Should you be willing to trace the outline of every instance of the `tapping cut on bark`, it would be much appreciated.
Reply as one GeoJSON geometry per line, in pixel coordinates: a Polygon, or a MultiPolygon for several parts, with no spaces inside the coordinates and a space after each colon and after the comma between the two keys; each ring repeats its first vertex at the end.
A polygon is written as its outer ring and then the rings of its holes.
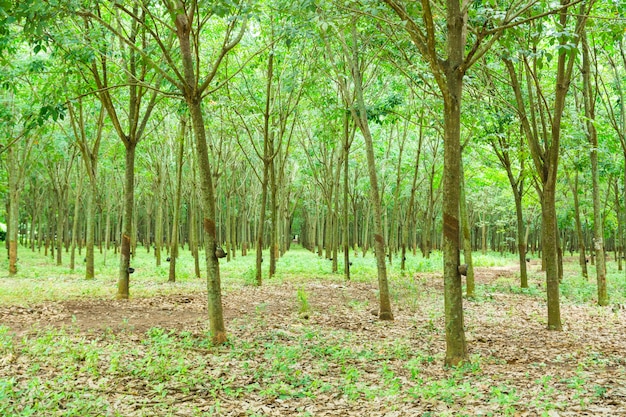
{"type": "Polygon", "coordinates": [[[443,215],[443,232],[445,237],[450,238],[454,238],[458,237],[459,233],[459,223],[458,219],[451,216],[445,213],[443,215]]]}
{"type": "Polygon", "coordinates": [[[203,222],[204,231],[213,237],[217,236],[216,235],[216,226],[215,221],[211,219],[205,218],[203,222]]]}
{"type": "Polygon", "coordinates": [[[224,331],[219,331],[212,335],[212,343],[215,345],[219,345],[225,343],[227,340],[226,332],[224,331]]]}

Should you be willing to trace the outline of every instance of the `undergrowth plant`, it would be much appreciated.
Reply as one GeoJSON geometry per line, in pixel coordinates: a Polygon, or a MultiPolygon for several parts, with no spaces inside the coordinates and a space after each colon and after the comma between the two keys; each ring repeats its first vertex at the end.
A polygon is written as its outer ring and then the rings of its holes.
{"type": "MultiPolygon", "coordinates": [[[[34,328],[17,337],[8,327],[0,327],[0,416],[168,415],[217,416],[230,412],[233,404],[248,404],[253,399],[261,404],[300,404],[296,415],[319,415],[306,409],[306,404],[342,403],[347,406],[395,411],[408,404],[432,407],[420,415],[445,416],[472,416],[476,404],[483,404],[482,415],[503,416],[549,413],[567,406],[562,398],[569,393],[571,401],[583,408],[602,401],[612,388],[593,379],[594,369],[610,370],[624,364],[619,353],[609,354],[591,351],[575,357],[580,367],[567,377],[547,377],[546,363],[528,363],[529,373],[522,382],[499,372],[507,365],[506,356],[492,347],[490,339],[471,328],[482,341],[473,343],[471,362],[452,369],[442,370],[444,332],[443,301],[437,286],[441,283],[441,253],[433,252],[430,259],[408,255],[406,274],[400,272],[400,262],[393,262],[389,268],[394,311],[399,319],[391,323],[376,321],[366,307],[375,296],[376,266],[373,255],[353,257],[352,283],[343,282],[342,267],[334,274],[329,261],[298,247],[279,259],[280,277],[263,281],[268,286],[287,283],[287,300],[293,309],[278,319],[272,300],[256,300],[248,314],[232,322],[227,345],[213,346],[208,335],[197,327],[183,330],[164,329],[157,323],[143,334],[124,327],[118,334],[111,331],[86,333],[73,325],[66,328],[34,328]],[[308,320],[293,320],[295,313],[309,314],[315,287],[306,284],[313,280],[323,286],[340,287],[345,309],[337,316],[331,309],[308,320]],[[204,406],[192,402],[202,398],[204,406]],[[411,330],[402,334],[403,325],[411,330]]],[[[0,277],[0,303],[5,305],[88,297],[109,298],[115,293],[116,260],[111,253],[106,266],[97,254],[101,273],[92,281],[84,281],[80,264],[73,273],[38,254],[24,249],[18,278],[0,277]]],[[[193,277],[193,257],[183,251],[179,260],[180,279],[174,286],[165,282],[167,265],[156,266],[151,255],[138,250],[132,263],[136,269],[131,286],[131,297],[205,291],[205,280],[193,277]]],[[[533,272],[530,289],[520,289],[516,276],[508,276],[477,285],[479,298],[468,304],[468,326],[473,326],[480,307],[494,305],[488,313],[514,319],[519,313],[493,294],[508,293],[522,300],[544,297],[540,272],[533,272]]],[[[254,283],[254,255],[219,263],[226,292],[254,283]]],[[[582,280],[572,268],[561,285],[564,299],[572,303],[593,303],[596,289],[593,280],[582,280]]],[[[609,286],[612,300],[619,302],[626,297],[624,280],[610,263],[609,286]]],[[[609,325],[618,325],[623,313],[601,308],[590,310],[609,325]]],[[[503,265],[508,260],[491,254],[475,256],[477,266],[503,265]]],[[[529,312],[528,324],[545,327],[543,314],[529,312]]],[[[240,411],[249,415],[266,415],[261,408],[240,411]]]]}
{"type": "Polygon", "coordinates": [[[308,294],[304,288],[300,287],[297,291],[297,299],[300,313],[308,313],[310,309],[310,307],[308,299],[308,294]]]}

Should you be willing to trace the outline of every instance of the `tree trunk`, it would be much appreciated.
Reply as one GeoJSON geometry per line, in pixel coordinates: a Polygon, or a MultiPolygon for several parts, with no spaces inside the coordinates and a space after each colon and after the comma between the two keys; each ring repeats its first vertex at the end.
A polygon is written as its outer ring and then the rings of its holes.
{"type": "Polygon", "coordinates": [[[624,246],[623,245],[623,222],[621,202],[619,188],[619,181],[620,180],[616,179],[614,188],[615,192],[615,207],[617,222],[617,233],[615,245],[618,250],[617,256],[618,264],[618,271],[622,271],[623,269],[624,246]]]}
{"type": "MultiPolygon", "coordinates": [[[[23,168],[26,161],[21,161],[20,155],[16,151],[17,144],[8,148],[7,159],[7,171],[9,183],[8,214],[7,235],[9,266],[9,276],[17,275],[17,260],[18,246],[19,224],[19,218],[20,196],[22,189],[24,179],[23,168]]],[[[28,142],[25,146],[30,147],[31,141],[27,138],[28,142]]]]}
{"type": "Polygon", "coordinates": [[[548,183],[544,185],[542,204],[542,250],[544,255],[547,286],[548,328],[550,330],[561,330],[559,290],[557,247],[557,226],[555,202],[555,193],[554,186],[548,183]]]}
{"type": "Polygon", "coordinates": [[[522,194],[516,192],[514,195],[516,208],[517,230],[517,242],[520,267],[520,284],[521,288],[528,288],[528,276],[526,258],[526,251],[527,245],[525,235],[522,202],[522,194]]]}
{"type": "Polygon", "coordinates": [[[208,311],[212,341],[216,344],[224,343],[227,339],[223,316],[220,275],[218,259],[216,255],[216,211],[212,172],[206,134],[201,105],[202,91],[198,91],[198,87],[194,70],[194,61],[191,48],[190,36],[192,28],[192,22],[189,16],[182,10],[176,10],[175,22],[180,46],[185,85],[183,91],[190,113],[195,140],[198,168],[200,175],[201,202],[204,215],[203,221],[205,256],[207,269],[207,289],[208,311]]]}
{"type": "Polygon", "coordinates": [[[592,192],[594,219],[594,235],[593,244],[597,261],[596,266],[598,305],[605,306],[609,304],[606,282],[606,264],[604,246],[604,235],[599,182],[598,173],[598,140],[597,131],[595,125],[595,113],[596,93],[591,83],[590,49],[587,41],[586,30],[582,34],[583,63],[582,67],[583,83],[583,93],[586,123],[586,132],[590,146],[591,175],[592,179],[592,192]]]}
{"type": "Polygon", "coordinates": [[[190,219],[189,221],[190,225],[189,229],[190,243],[190,247],[192,254],[194,258],[194,273],[196,278],[201,278],[199,258],[199,252],[198,248],[199,244],[197,234],[197,206],[195,192],[195,180],[192,194],[190,197],[191,200],[190,205],[190,219]]]}
{"type": "Polygon", "coordinates": [[[221,283],[218,259],[215,254],[217,246],[216,241],[215,206],[215,202],[212,179],[212,173],[210,165],[205,128],[199,100],[188,100],[196,139],[196,151],[198,155],[198,165],[200,176],[203,212],[206,213],[203,220],[205,255],[207,270],[207,291],[210,328],[213,342],[219,344],[226,342],[226,331],[224,323],[221,293],[221,283]]]}
{"type": "Polygon", "coordinates": [[[415,159],[414,169],[411,190],[405,221],[403,224],[402,239],[402,248],[401,255],[402,259],[401,264],[401,270],[405,272],[406,262],[406,249],[408,244],[409,230],[409,226],[412,221],[416,195],[419,166],[423,140],[423,107],[419,119],[419,137],[417,153],[415,159]]]}
{"type": "Polygon", "coordinates": [[[353,40],[351,68],[353,77],[355,92],[356,104],[359,110],[358,115],[355,108],[351,108],[351,113],[364,138],[370,184],[370,199],[374,212],[373,220],[374,226],[374,235],[375,255],[377,263],[377,270],[379,290],[379,319],[384,320],[393,320],[389,295],[386,266],[385,257],[385,243],[383,237],[383,233],[381,196],[379,190],[375,159],[373,147],[373,142],[367,119],[367,110],[364,101],[357,44],[356,26],[353,22],[352,29],[353,40]]]}
{"type": "Polygon", "coordinates": [[[134,170],[135,160],[136,142],[132,141],[126,142],[125,173],[123,203],[123,213],[121,237],[120,263],[117,293],[116,299],[129,299],[129,285],[130,263],[131,241],[134,200],[134,170]]]}
{"type": "Polygon", "coordinates": [[[85,279],[90,280],[95,277],[94,268],[94,225],[95,209],[96,190],[91,186],[87,197],[86,218],[86,254],[85,252],[86,264],[85,279]]]}
{"type": "Polygon", "coordinates": [[[270,217],[271,221],[270,232],[270,245],[269,254],[270,258],[269,273],[270,278],[274,276],[276,272],[276,265],[278,254],[278,203],[277,199],[278,191],[278,186],[276,176],[275,158],[272,158],[270,164],[269,170],[270,176],[270,217]]]}
{"type": "Polygon", "coordinates": [[[56,265],[58,266],[62,265],[62,259],[63,237],[64,230],[66,219],[67,218],[66,213],[65,192],[57,192],[56,217],[56,265]]]}
{"type": "Polygon", "coordinates": [[[339,215],[338,217],[339,209],[339,185],[341,169],[343,165],[343,161],[340,158],[337,168],[337,172],[336,179],[334,187],[335,188],[333,209],[332,210],[332,227],[331,231],[333,244],[332,245],[332,272],[337,274],[338,270],[338,258],[339,236],[339,215]]]}
{"type": "Polygon", "coordinates": [[[464,168],[462,159],[461,157],[460,178],[460,215],[462,223],[462,233],[463,247],[464,261],[467,266],[466,269],[466,295],[469,299],[475,296],[475,286],[472,253],[470,228],[469,215],[467,208],[465,189],[465,183],[464,168]]]}
{"type": "Polygon", "coordinates": [[[460,257],[460,224],[459,220],[460,186],[460,164],[461,158],[460,135],[460,121],[462,93],[462,74],[457,68],[461,61],[463,52],[460,25],[462,20],[460,16],[459,3],[452,5],[454,1],[448,0],[448,14],[453,16],[448,18],[449,39],[448,43],[449,69],[446,74],[446,78],[448,91],[444,92],[444,115],[445,119],[444,137],[443,199],[442,203],[443,219],[443,250],[444,272],[444,297],[446,341],[446,350],[445,365],[454,366],[468,360],[467,348],[464,330],[464,319],[462,301],[462,283],[459,271],[460,257]]]}
{"type": "Polygon", "coordinates": [[[176,262],[178,255],[178,243],[180,208],[181,204],[182,186],[182,176],[183,156],[185,147],[186,129],[186,119],[182,116],[180,120],[181,128],[181,132],[179,140],[179,145],[177,157],[176,186],[173,219],[172,226],[171,241],[170,262],[168,282],[176,282],[176,262]]]}
{"type": "Polygon", "coordinates": [[[157,205],[156,211],[155,228],[155,239],[154,246],[155,244],[154,252],[157,267],[161,265],[161,253],[163,245],[163,224],[165,197],[164,198],[165,191],[164,187],[165,181],[165,173],[160,160],[157,169],[157,188],[155,197],[155,201],[157,205]]]}
{"type": "MultiPolygon", "coordinates": [[[[14,184],[10,187],[9,194],[9,216],[7,228],[8,230],[7,239],[9,246],[8,250],[9,266],[9,275],[13,276],[13,275],[17,274],[17,263],[18,241],[19,214],[20,190],[13,181],[9,180],[10,184],[14,184]]],[[[13,174],[9,173],[9,177],[11,178],[13,174]]]]}
{"type": "Polygon", "coordinates": [[[78,228],[79,206],[81,194],[82,182],[82,177],[79,173],[78,178],[78,182],[76,188],[76,192],[74,204],[74,211],[72,229],[71,249],[70,260],[70,268],[73,272],[75,268],[75,254],[76,246],[78,238],[78,228]]]}
{"type": "Polygon", "coordinates": [[[344,275],[346,280],[350,281],[350,257],[349,253],[350,249],[349,240],[349,207],[348,203],[349,191],[349,183],[348,179],[349,169],[349,157],[351,141],[350,138],[350,127],[349,123],[348,112],[344,110],[343,117],[343,142],[344,150],[343,173],[343,225],[342,234],[344,258],[344,275]]]}
{"type": "Polygon", "coordinates": [[[372,205],[367,203],[367,209],[365,217],[365,221],[362,234],[362,256],[365,257],[368,251],[369,247],[369,241],[370,241],[369,237],[370,233],[369,231],[371,216],[371,211],[372,205]]]}
{"type": "Polygon", "coordinates": [[[105,241],[103,257],[103,265],[105,265],[106,267],[107,256],[109,248],[110,243],[111,225],[111,217],[108,213],[105,213],[106,218],[105,225],[105,241]]]}

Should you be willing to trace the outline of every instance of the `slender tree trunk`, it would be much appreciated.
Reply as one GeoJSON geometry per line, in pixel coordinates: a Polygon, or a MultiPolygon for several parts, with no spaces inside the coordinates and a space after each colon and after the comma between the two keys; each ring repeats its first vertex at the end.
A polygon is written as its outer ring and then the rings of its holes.
{"type": "Polygon", "coordinates": [[[233,250],[232,245],[232,227],[231,223],[232,217],[231,211],[232,212],[231,206],[232,206],[230,193],[227,192],[225,198],[225,225],[226,233],[225,250],[227,254],[226,261],[230,263],[233,250]]]}
{"type": "Polygon", "coordinates": [[[340,160],[337,169],[337,174],[336,181],[334,186],[335,190],[334,197],[334,201],[332,213],[332,227],[331,231],[333,244],[332,245],[332,273],[338,273],[338,258],[339,236],[339,218],[338,214],[339,210],[339,183],[341,168],[343,165],[343,161],[340,160]]]}
{"type": "Polygon", "coordinates": [[[370,241],[369,236],[370,236],[369,227],[370,229],[371,211],[372,205],[367,203],[367,210],[365,216],[365,222],[362,233],[362,256],[365,257],[369,249],[369,245],[370,241]]]}
{"type": "Polygon", "coordinates": [[[604,245],[604,235],[599,182],[598,173],[598,140],[597,131],[595,125],[595,110],[596,96],[595,91],[591,83],[591,69],[589,53],[590,49],[588,44],[586,31],[583,31],[582,36],[583,58],[582,72],[583,78],[583,93],[586,121],[586,131],[590,146],[590,153],[592,184],[592,194],[594,218],[594,234],[593,243],[597,261],[596,268],[598,303],[601,307],[609,304],[606,282],[606,265],[604,245]]]}
{"type": "Polygon", "coordinates": [[[91,186],[87,197],[86,218],[86,251],[85,255],[86,261],[86,266],[85,277],[88,281],[95,277],[94,266],[94,229],[95,205],[96,191],[94,187],[91,186]]]}
{"type": "Polygon", "coordinates": [[[162,259],[163,235],[164,211],[165,197],[164,198],[165,190],[165,175],[164,170],[162,167],[162,162],[159,160],[157,168],[157,186],[155,200],[156,205],[155,232],[154,252],[155,256],[156,266],[160,266],[162,259]]]}
{"type": "MultiPolygon", "coordinates": [[[[268,60],[266,93],[264,115],[263,138],[263,172],[260,215],[258,226],[256,249],[256,282],[259,287],[262,283],[262,264],[263,260],[262,255],[264,237],[266,210],[268,195],[268,188],[270,180],[270,169],[273,170],[272,159],[272,155],[273,151],[272,147],[273,139],[271,138],[272,132],[270,132],[270,114],[273,71],[273,61],[274,55],[270,54],[268,60]]],[[[270,248],[271,253],[274,248],[270,248]]]]}
{"type": "Polygon", "coordinates": [[[62,265],[62,258],[63,238],[64,228],[66,220],[65,192],[57,193],[56,218],[56,265],[58,266],[62,265]]]}
{"type": "Polygon", "coordinates": [[[7,229],[7,240],[9,244],[8,250],[9,264],[9,275],[13,275],[17,274],[17,264],[18,242],[19,212],[20,189],[14,186],[9,189],[9,197],[10,201],[9,206],[9,220],[7,229]]]}
{"type": "Polygon", "coordinates": [[[565,171],[565,175],[566,175],[572,191],[572,197],[574,204],[574,223],[576,226],[576,232],[578,239],[578,262],[580,265],[581,273],[584,278],[588,278],[589,276],[587,269],[587,257],[585,245],[585,237],[583,234],[583,228],[580,219],[580,204],[578,198],[578,170],[574,174],[574,181],[572,182],[567,171],[565,171]]]}
{"type": "Polygon", "coordinates": [[[123,213],[121,237],[120,263],[119,270],[118,286],[116,299],[129,299],[129,288],[130,284],[129,275],[131,273],[130,264],[131,240],[134,202],[134,170],[135,160],[136,142],[128,141],[126,144],[125,173],[123,207],[123,213]]]}
{"type": "Polygon", "coordinates": [[[137,239],[138,229],[137,224],[138,226],[138,210],[136,210],[133,206],[133,211],[131,231],[131,250],[130,255],[133,260],[135,256],[136,255],[137,239]]]}
{"type": "Polygon", "coordinates": [[[35,231],[37,230],[37,226],[39,222],[38,215],[34,212],[31,218],[32,219],[30,233],[30,238],[29,245],[32,252],[36,251],[35,250],[35,231]]]}
{"type": "Polygon", "coordinates": [[[527,245],[525,235],[522,202],[522,197],[520,193],[515,193],[516,216],[517,222],[517,239],[518,251],[520,266],[520,284],[521,288],[528,288],[528,278],[526,258],[526,249],[527,245]]]}
{"type": "Polygon", "coordinates": [[[367,111],[364,101],[357,44],[356,25],[352,24],[352,31],[353,38],[351,67],[354,80],[354,84],[356,101],[359,111],[358,115],[355,108],[351,109],[352,116],[360,129],[364,138],[370,184],[370,198],[374,213],[373,219],[374,227],[374,235],[375,255],[377,263],[377,267],[379,290],[379,319],[384,320],[393,320],[388,286],[385,256],[385,243],[383,237],[383,226],[382,222],[383,216],[381,198],[379,190],[375,159],[373,147],[373,142],[366,115],[367,111]]]}
{"type": "Polygon", "coordinates": [[[78,225],[79,209],[81,193],[82,183],[82,176],[78,174],[78,180],[74,204],[74,212],[72,228],[71,250],[70,259],[70,268],[73,272],[75,268],[75,254],[76,246],[78,238],[78,225]]]}
{"type": "Polygon", "coordinates": [[[556,234],[557,230],[556,221],[555,194],[554,187],[550,184],[545,184],[544,187],[542,203],[542,248],[544,256],[545,264],[547,287],[548,325],[548,329],[553,330],[561,330],[562,327],[560,317],[559,283],[558,276],[557,239],[556,234]]]}
{"type": "Polygon", "coordinates": [[[423,107],[422,109],[419,121],[419,139],[417,153],[415,158],[415,162],[410,196],[406,215],[406,219],[403,225],[402,240],[402,253],[401,270],[405,272],[406,262],[406,249],[408,244],[409,230],[409,226],[412,221],[414,209],[416,192],[417,190],[417,182],[419,169],[419,165],[423,140],[423,107]]]}
{"type": "MultiPolygon", "coordinates": [[[[9,266],[9,276],[17,275],[18,234],[19,236],[19,215],[20,199],[23,183],[23,171],[20,166],[20,157],[16,151],[16,145],[9,147],[7,157],[7,171],[9,182],[9,188],[8,192],[9,196],[7,203],[8,222],[7,227],[7,235],[9,266]]],[[[31,140],[26,146],[30,146],[31,140]]]]}
{"type": "Polygon", "coordinates": [[[177,157],[176,186],[173,219],[172,226],[171,241],[170,264],[168,282],[175,282],[176,278],[176,263],[178,255],[178,232],[179,223],[182,188],[182,174],[183,156],[185,147],[186,129],[186,120],[183,116],[180,121],[181,123],[181,131],[179,141],[179,145],[177,157]]]}
{"type": "Polygon", "coordinates": [[[350,253],[349,240],[349,207],[348,203],[349,191],[349,177],[348,179],[349,169],[350,137],[350,133],[349,116],[347,111],[344,111],[343,116],[343,144],[344,148],[343,175],[343,227],[342,234],[344,258],[344,275],[346,280],[350,281],[350,264],[351,266],[349,251],[350,253]]]}
{"type": "Polygon", "coordinates": [[[269,169],[270,177],[270,217],[271,221],[270,234],[270,254],[269,276],[270,278],[274,276],[276,272],[276,265],[278,254],[278,203],[277,199],[278,191],[278,186],[276,176],[276,167],[274,162],[275,158],[272,158],[269,169]]]}
{"type": "Polygon", "coordinates": [[[461,175],[460,186],[460,214],[462,225],[462,229],[463,251],[465,264],[467,265],[466,270],[466,295],[469,299],[475,296],[475,286],[472,253],[470,228],[469,215],[467,208],[465,189],[464,165],[461,157],[460,177],[461,175]]]}
{"type": "Polygon", "coordinates": [[[619,179],[616,179],[614,188],[615,192],[615,207],[617,222],[617,227],[616,246],[619,250],[617,255],[618,265],[618,271],[622,271],[623,269],[624,246],[623,245],[623,222],[621,202],[619,188],[619,179]]]}
{"type": "MultiPolygon", "coordinates": [[[[192,254],[194,258],[194,273],[196,278],[201,278],[199,258],[199,252],[198,248],[199,244],[197,234],[197,208],[196,197],[192,191],[190,207],[190,226],[189,230],[190,240],[190,246],[192,254]]],[[[195,191],[195,186],[193,188],[195,191]]],[[[195,173],[195,166],[194,171],[195,173]]]]}
{"type": "Polygon", "coordinates": [[[262,267],[263,257],[262,253],[263,249],[263,244],[264,226],[266,214],[267,197],[268,165],[264,164],[262,188],[259,219],[256,240],[256,282],[257,286],[262,286],[262,267]]]}
{"type": "Polygon", "coordinates": [[[183,92],[190,112],[195,141],[195,145],[200,180],[201,200],[203,212],[203,221],[205,256],[207,271],[207,293],[210,328],[213,343],[218,344],[224,343],[227,338],[223,315],[223,309],[221,295],[221,283],[218,259],[216,255],[216,206],[214,191],[213,180],[206,134],[201,105],[202,92],[198,90],[194,67],[194,62],[190,39],[192,20],[183,10],[177,10],[175,21],[180,48],[185,82],[183,92]]]}
{"type": "MultiPolygon", "coordinates": [[[[446,350],[445,365],[454,366],[468,360],[467,348],[464,330],[464,319],[462,301],[462,283],[459,270],[460,260],[460,224],[459,220],[460,186],[460,164],[461,158],[460,135],[460,121],[462,93],[462,73],[457,69],[450,69],[446,74],[446,78],[448,91],[444,93],[444,115],[445,119],[444,132],[445,137],[444,142],[443,197],[442,207],[443,215],[443,250],[444,272],[444,297],[446,341],[446,350]]],[[[461,24],[461,19],[449,19],[448,24],[450,31],[448,43],[449,62],[450,68],[455,68],[462,60],[463,49],[460,29],[456,26],[461,24]]],[[[460,8],[458,1],[454,7],[449,4],[454,2],[449,0],[448,8],[460,8]]],[[[452,10],[448,14],[455,14],[452,10]]]]}
{"type": "Polygon", "coordinates": [[[484,256],[487,252],[487,222],[483,213],[481,213],[481,238],[482,246],[481,244],[482,249],[482,253],[484,256]]]}
{"type": "Polygon", "coordinates": [[[213,342],[219,344],[226,342],[226,331],[224,323],[221,293],[221,283],[218,259],[215,254],[217,246],[216,240],[215,207],[215,200],[212,179],[212,172],[209,163],[209,155],[205,129],[199,99],[194,100],[188,100],[193,125],[196,138],[196,151],[198,155],[198,165],[200,176],[203,212],[206,213],[203,220],[205,255],[207,270],[207,291],[210,328],[213,342]]]}
{"type": "Polygon", "coordinates": [[[434,160],[429,174],[429,185],[428,198],[423,220],[422,233],[422,255],[429,260],[433,247],[432,239],[433,231],[434,212],[435,200],[435,171],[436,169],[434,160]]]}

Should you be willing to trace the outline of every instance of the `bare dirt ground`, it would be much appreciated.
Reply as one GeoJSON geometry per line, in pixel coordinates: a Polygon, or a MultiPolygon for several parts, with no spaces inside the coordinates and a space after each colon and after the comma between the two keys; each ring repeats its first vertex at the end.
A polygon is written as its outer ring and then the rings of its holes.
{"type": "MultiPolygon", "coordinates": [[[[148,298],[133,298],[129,300],[95,299],[74,300],[62,302],[47,303],[28,307],[0,307],[0,323],[9,327],[17,334],[28,332],[33,328],[50,326],[57,327],[70,326],[83,332],[90,333],[104,330],[143,333],[154,326],[170,330],[180,330],[204,326],[207,318],[206,296],[202,293],[193,294],[160,296],[148,298]]],[[[247,286],[238,291],[224,294],[223,301],[226,325],[234,319],[253,315],[261,308],[268,321],[288,317],[298,309],[294,295],[296,288],[291,283],[261,287],[247,286]]],[[[306,286],[307,290],[311,293],[309,302],[321,311],[327,311],[334,306],[341,305],[348,299],[358,299],[375,304],[376,296],[375,289],[369,285],[356,283],[342,284],[330,284],[313,283],[306,286]]]]}
{"type": "MultiPolygon", "coordinates": [[[[492,396],[494,387],[501,384],[513,390],[519,398],[514,416],[626,416],[626,310],[563,303],[562,312],[563,332],[547,332],[545,321],[545,302],[541,298],[509,292],[491,291],[481,300],[465,301],[465,317],[470,355],[483,358],[481,365],[482,377],[476,379],[474,389],[485,393],[485,398],[492,396]],[[540,412],[537,404],[542,380],[548,377],[544,386],[548,385],[555,391],[551,394],[561,405],[549,411],[540,412]],[[578,376],[583,376],[597,388],[588,387],[582,398],[569,384],[578,376]]],[[[121,301],[88,299],[42,304],[29,307],[0,307],[0,321],[18,335],[25,335],[43,327],[68,327],[89,337],[106,331],[139,337],[152,327],[201,333],[206,330],[206,298],[201,292],[121,301]]],[[[414,306],[395,307],[395,321],[380,323],[369,311],[376,306],[376,287],[365,283],[311,282],[303,285],[310,297],[311,313],[305,324],[327,331],[349,331],[357,341],[380,340],[386,341],[405,340],[421,351],[440,356],[445,350],[444,324],[441,315],[432,315],[442,306],[440,276],[414,276],[417,288],[433,295],[432,299],[422,299],[414,306]]],[[[258,396],[252,396],[244,401],[221,394],[222,415],[302,415],[302,409],[314,416],[340,415],[387,416],[392,417],[418,415],[454,415],[452,405],[440,402],[403,402],[394,406],[391,413],[388,403],[367,401],[345,402],[335,397],[269,401],[258,396]]],[[[237,338],[254,338],[246,327],[238,325],[261,315],[268,328],[291,329],[294,322],[303,322],[298,312],[297,286],[290,283],[260,287],[246,287],[224,294],[223,300],[227,330],[237,338]]],[[[503,277],[515,276],[516,270],[508,268],[476,268],[477,283],[492,283],[503,277]]],[[[462,405],[467,409],[475,409],[474,415],[501,415],[498,404],[476,402],[462,405]]],[[[446,372],[439,363],[425,364],[421,372],[424,378],[443,378],[446,372]]],[[[408,380],[405,368],[391,362],[402,381],[408,380]]],[[[241,382],[235,377],[233,384],[245,384],[249,377],[241,374],[241,382]]],[[[159,415],[139,413],[127,408],[124,415],[159,415]]],[[[193,406],[202,410],[202,402],[193,406]]]]}

